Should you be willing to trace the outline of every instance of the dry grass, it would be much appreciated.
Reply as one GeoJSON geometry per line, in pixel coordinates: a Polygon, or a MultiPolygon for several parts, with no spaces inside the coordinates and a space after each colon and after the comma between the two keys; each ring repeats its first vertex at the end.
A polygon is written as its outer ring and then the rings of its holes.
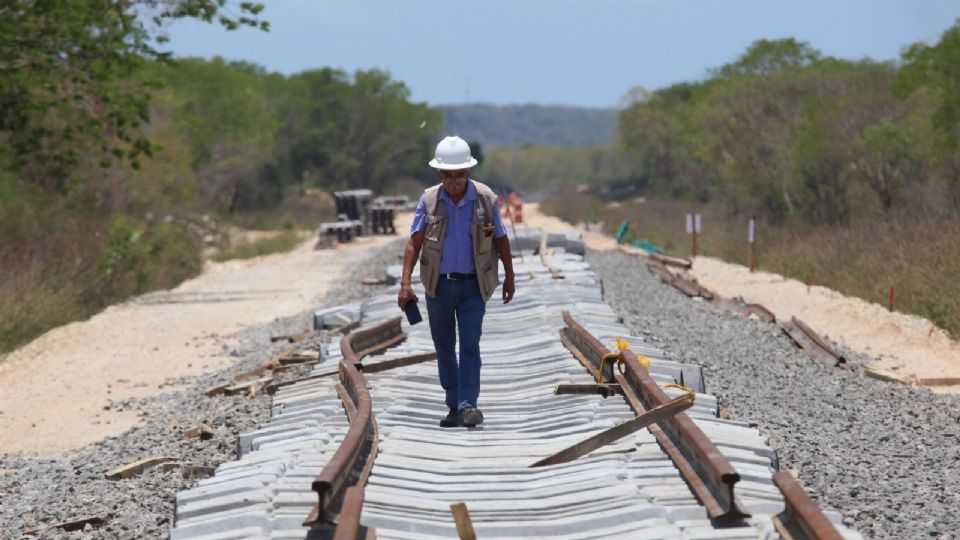
{"type": "MultiPolygon", "coordinates": [[[[757,237],[758,267],[816,285],[820,285],[887,306],[890,286],[895,288],[895,310],[927,317],[955,337],[960,335],[960,220],[946,216],[914,215],[898,215],[884,221],[864,222],[846,226],[786,225],[772,228],[759,221],[757,237]]],[[[698,240],[699,254],[717,257],[726,261],[745,265],[749,263],[749,249],[746,242],[748,218],[732,216],[720,208],[674,201],[649,200],[641,203],[631,202],[606,210],[605,233],[614,234],[622,219],[630,219],[631,227],[626,241],[644,239],[677,255],[690,255],[690,238],[685,232],[684,217],[687,212],[700,212],[703,217],[703,231],[698,240]]],[[[540,206],[545,210],[563,208],[562,218],[572,222],[582,221],[590,216],[590,203],[584,200],[585,194],[568,193],[558,194],[540,206]]]]}
{"type": "Polygon", "coordinates": [[[178,227],[163,223],[146,226],[127,220],[118,219],[108,222],[96,214],[63,208],[45,208],[41,211],[26,211],[22,208],[0,208],[0,260],[4,261],[0,269],[0,351],[8,351],[52,328],[73,321],[87,318],[108,305],[134,294],[170,287],[195,274],[202,268],[199,241],[178,227]]]}
{"type": "Polygon", "coordinates": [[[210,259],[220,262],[233,259],[245,259],[268,254],[290,251],[305,239],[305,235],[293,229],[286,229],[270,236],[247,242],[241,243],[229,249],[215,253],[210,259]]]}

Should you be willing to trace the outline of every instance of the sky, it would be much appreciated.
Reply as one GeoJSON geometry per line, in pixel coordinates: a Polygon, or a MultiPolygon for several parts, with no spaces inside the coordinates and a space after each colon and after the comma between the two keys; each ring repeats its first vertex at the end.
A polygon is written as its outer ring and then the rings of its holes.
{"type": "Polygon", "coordinates": [[[286,75],[327,66],[349,71],[376,68],[388,71],[411,90],[412,99],[435,105],[463,103],[515,104],[520,103],[612,107],[634,86],[654,90],[681,81],[704,79],[709,69],[736,59],[754,40],[793,37],[807,42],[827,55],[851,59],[895,60],[906,45],[918,41],[932,43],[960,17],[960,0],[614,0],[265,0],[264,18],[272,24],[269,33],[247,28],[229,32],[216,25],[181,20],[170,26],[168,49],[178,56],[220,57],[249,61],[286,75]]]}

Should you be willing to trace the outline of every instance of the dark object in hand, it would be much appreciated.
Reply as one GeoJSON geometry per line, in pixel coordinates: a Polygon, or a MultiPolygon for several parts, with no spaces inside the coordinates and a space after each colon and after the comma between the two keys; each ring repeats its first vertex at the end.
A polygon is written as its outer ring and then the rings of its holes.
{"type": "Polygon", "coordinates": [[[494,231],[494,227],[491,223],[483,228],[484,235],[488,237],[492,235],[494,231]]]}
{"type": "Polygon", "coordinates": [[[409,300],[405,306],[404,310],[409,324],[414,325],[422,321],[422,317],[420,311],[417,306],[417,300],[409,300]]]}

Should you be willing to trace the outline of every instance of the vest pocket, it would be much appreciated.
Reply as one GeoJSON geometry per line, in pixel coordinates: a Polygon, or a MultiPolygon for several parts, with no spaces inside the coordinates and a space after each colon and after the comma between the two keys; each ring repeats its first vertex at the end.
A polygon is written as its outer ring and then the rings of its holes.
{"type": "Polygon", "coordinates": [[[428,215],[426,216],[425,240],[432,242],[439,242],[440,237],[443,227],[443,216],[432,216],[428,215]]]}
{"type": "Polygon", "coordinates": [[[476,228],[476,232],[475,236],[477,244],[477,254],[484,254],[489,253],[493,245],[493,238],[492,234],[489,236],[485,235],[483,228],[479,225],[474,225],[476,228]]]}
{"type": "Polygon", "coordinates": [[[478,279],[481,286],[481,292],[484,297],[484,300],[488,300],[500,283],[499,281],[498,268],[498,259],[492,259],[484,265],[478,275],[478,279]]]}
{"type": "Polygon", "coordinates": [[[428,292],[434,292],[429,290],[430,284],[436,283],[439,264],[439,253],[432,256],[424,253],[420,260],[420,272],[421,282],[427,291],[428,292]]]}

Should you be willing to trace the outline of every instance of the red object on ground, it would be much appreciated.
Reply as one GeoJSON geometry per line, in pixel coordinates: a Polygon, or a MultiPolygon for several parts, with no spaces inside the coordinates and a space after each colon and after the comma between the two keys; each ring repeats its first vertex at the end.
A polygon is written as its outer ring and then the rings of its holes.
{"type": "Polygon", "coordinates": [[[507,202],[513,215],[513,219],[514,223],[523,223],[522,212],[522,208],[523,204],[521,199],[519,197],[515,192],[511,192],[508,198],[507,202]]]}

